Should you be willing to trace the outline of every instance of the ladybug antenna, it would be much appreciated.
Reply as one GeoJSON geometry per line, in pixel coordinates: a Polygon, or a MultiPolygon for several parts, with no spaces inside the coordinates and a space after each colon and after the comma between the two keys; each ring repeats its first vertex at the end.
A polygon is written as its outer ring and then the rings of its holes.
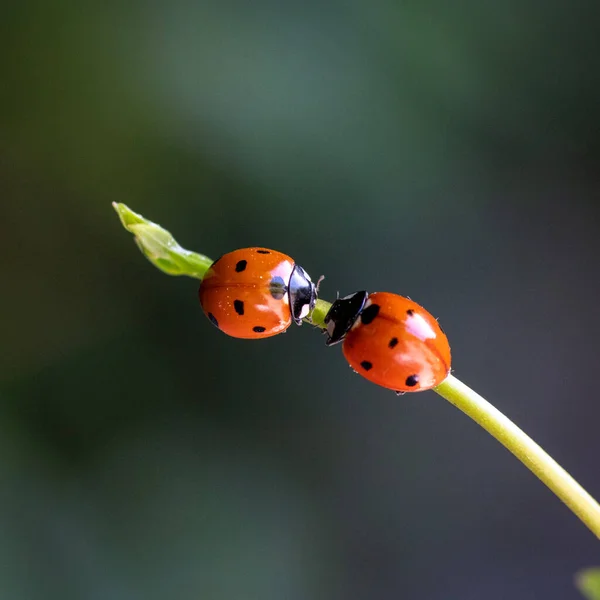
{"type": "Polygon", "coordinates": [[[323,276],[322,274],[317,281],[315,285],[315,294],[318,294],[320,285],[321,283],[325,278],[324,274],[323,276]]]}

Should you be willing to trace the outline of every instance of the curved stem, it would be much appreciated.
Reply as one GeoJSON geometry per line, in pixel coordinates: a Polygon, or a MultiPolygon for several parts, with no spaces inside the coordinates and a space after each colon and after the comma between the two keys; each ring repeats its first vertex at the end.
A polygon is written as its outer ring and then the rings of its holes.
{"type": "MultiPolygon", "coordinates": [[[[562,500],[587,526],[600,539],[600,506],[581,486],[538,445],[511,421],[482,397],[450,374],[447,379],[433,390],[470,417],[508,449],[562,500]]],[[[170,233],[158,225],[133,212],[124,204],[112,203],[124,227],[132,233],[140,250],[156,267],[171,275],[184,275],[201,280],[212,263],[211,259],[203,255],[186,250],[179,245],[170,233]]],[[[331,306],[329,302],[319,299],[314,310],[306,321],[319,328],[324,328],[324,319],[331,306]]]]}
{"type": "Polygon", "coordinates": [[[314,309],[307,320],[310,323],[315,326],[323,329],[325,328],[324,319],[328,312],[331,307],[331,303],[318,298],[314,309]]]}
{"type": "Polygon", "coordinates": [[[510,420],[482,397],[452,375],[449,375],[447,379],[433,390],[471,418],[501,443],[527,467],[567,505],[596,536],[600,538],[600,505],[555,461],[537,444],[510,420]]]}

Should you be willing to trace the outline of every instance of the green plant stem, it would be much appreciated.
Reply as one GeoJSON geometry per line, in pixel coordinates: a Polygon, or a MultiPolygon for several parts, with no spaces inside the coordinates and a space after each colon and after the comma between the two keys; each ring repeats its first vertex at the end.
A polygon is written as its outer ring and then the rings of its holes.
{"type": "Polygon", "coordinates": [[[433,390],[475,421],[510,451],[562,500],[583,522],[596,536],[600,538],[600,506],[570,475],[537,444],[510,420],[481,396],[450,374],[446,380],[433,390]]]}
{"type": "Polygon", "coordinates": [[[308,321],[313,325],[323,329],[325,328],[324,320],[331,306],[331,303],[320,299],[318,299],[314,309],[309,317],[308,321]]]}
{"type": "MultiPolygon", "coordinates": [[[[501,443],[558,496],[583,522],[600,539],[600,506],[581,486],[538,445],[511,421],[482,397],[450,374],[442,383],[433,390],[470,417],[501,443]]],[[[124,227],[134,235],[136,243],[146,258],[158,268],[171,275],[184,275],[201,280],[212,263],[209,257],[183,249],[168,231],[132,211],[123,204],[112,203],[124,227]]],[[[317,327],[324,328],[324,319],[331,306],[329,302],[319,299],[307,321],[317,327]]]]}

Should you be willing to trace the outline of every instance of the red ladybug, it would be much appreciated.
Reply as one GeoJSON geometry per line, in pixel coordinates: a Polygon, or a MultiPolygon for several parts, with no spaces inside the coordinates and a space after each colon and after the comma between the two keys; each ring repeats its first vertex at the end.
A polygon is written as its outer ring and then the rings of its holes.
{"type": "Polygon", "coordinates": [[[448,341],[435,318],[418,304],[404,297],[392,293],[380,292],[369,294],[365,291],[361,291],[335,301],[325,318],[326,332],[328,336],[327,346],[341,342],[344,355],[353,369],[371,382],[400,393],[427,390],[440,384],[449,374],[451,363],[451,354],[448,341]]]}
{"type": "Polygon", "coordinates": [[[260,247],[251,247],[227,253],[214,262],[205,274],[199,289],[199,297],[203,310],[213,325],[232,337],[250,339],[270,337],[286,330],[294,320],[298,326],[315,306],[317,295],[316,287],[307,273],[288,256],[280,252],[260,247]]]}

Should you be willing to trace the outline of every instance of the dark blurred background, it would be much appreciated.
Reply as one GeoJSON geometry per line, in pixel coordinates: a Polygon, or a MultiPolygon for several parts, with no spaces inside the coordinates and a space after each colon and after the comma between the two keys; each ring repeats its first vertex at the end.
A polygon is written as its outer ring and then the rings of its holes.
{"type": "Polygon", "coordinates": [[[144,260],[110,208],[118,200],[171,230],[183,246],[214,256],[239,247],[261,244],[293,255],[315,278],[324,273],[323,298],[364,288],[408,294],[439,317],[452,343],[455,373],[523,427],[594,495],[600,497],[598,419],[600,199],[600,49],[597,2],[356,2],[225,1],[119,2],[3,2],[0,19],[0,244],[2,260],[0,398],[0,599],[382,600],[387,599],[577,599],[571,580],[577,568],[600,563],[600,545],[590,532],[510,454],[471,421],[432,392],[398,397],[352,374],[338,348],[326,349],[322,337],[308,326],[259,342],[229,339],[212,327],[198,306],[196,280],[166,277],[144,260]]]}

